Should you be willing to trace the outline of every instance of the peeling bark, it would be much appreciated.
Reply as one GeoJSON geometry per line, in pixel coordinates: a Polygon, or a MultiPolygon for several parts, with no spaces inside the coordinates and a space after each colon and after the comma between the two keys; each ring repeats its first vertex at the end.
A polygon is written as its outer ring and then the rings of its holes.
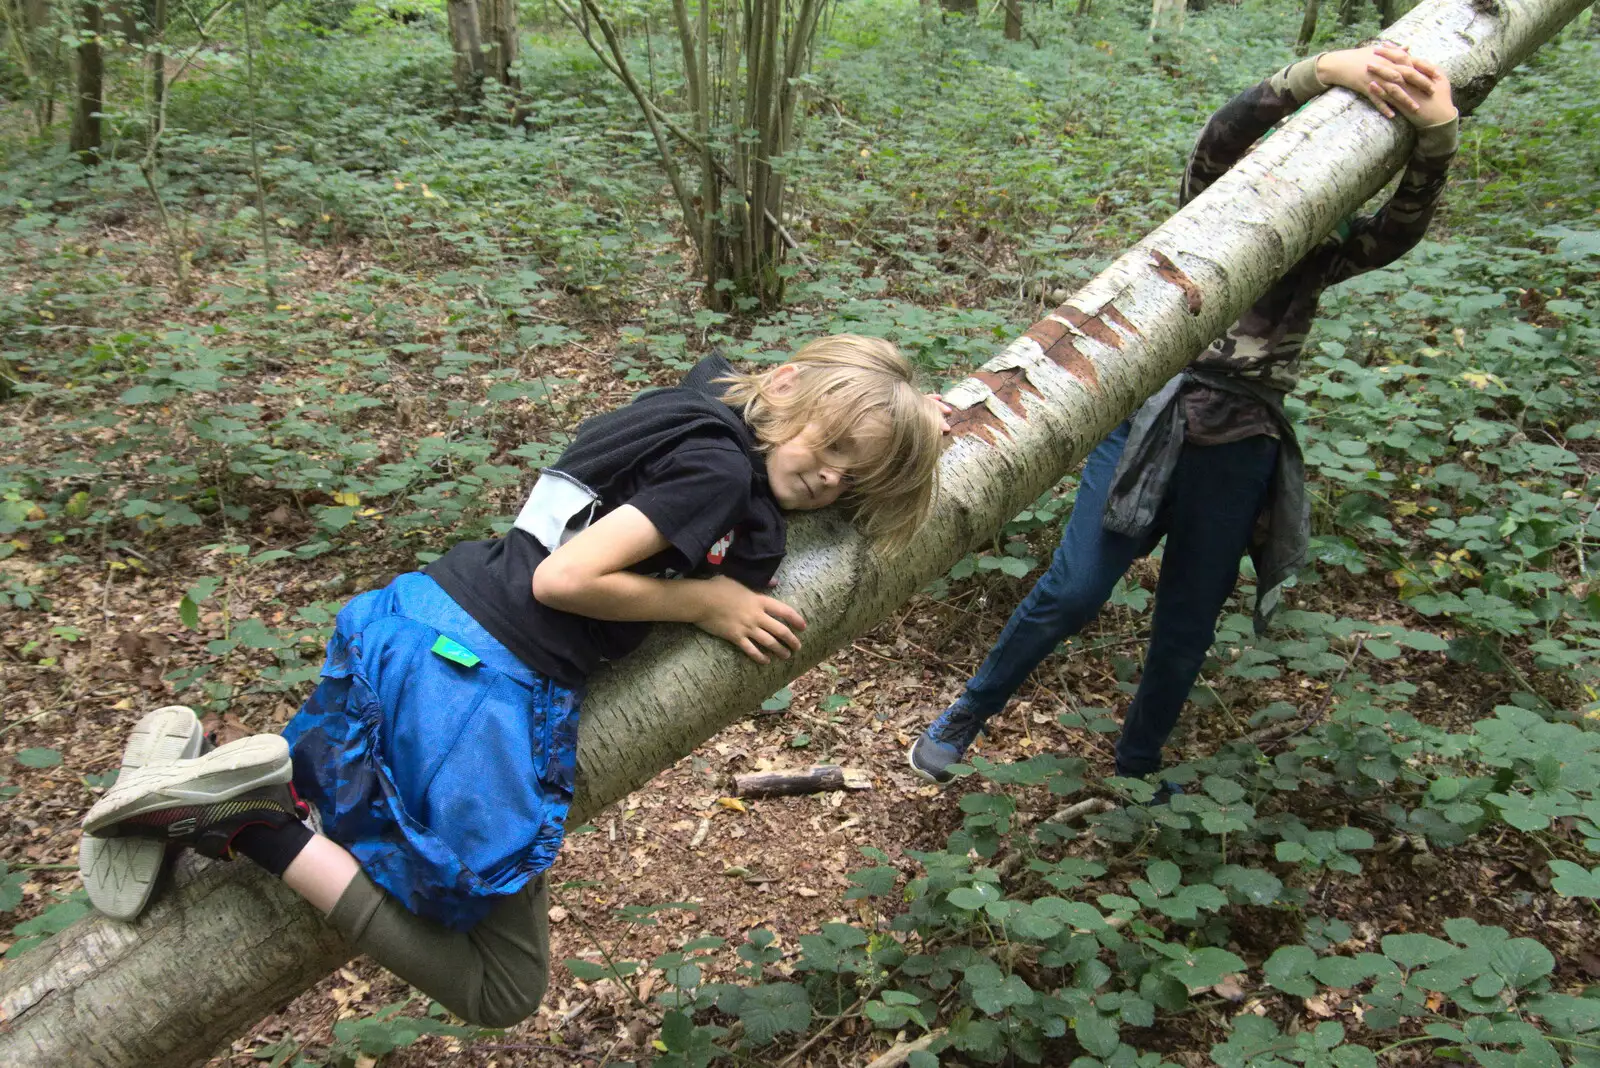
{"type": "MultiPolygon", "coordinates": [[[[841,516],[824,513],[796,518],[777,593],[808,619],[804,648],[791,660],[758,666],[718,640],[685,627],[660,627],[638,653],[593,678],[580,733],[578,822],[627,795],[853,637],[881,620],[1069,471],[1102,437],[1224,329],[1325,233],[1383,186],[1408,156],[1415,135],[1346,91],[1335,89],[1309,105],[1225,176],[971,377],[947,392],[958,434],[942,462],[942,491],[933,517],[907,550],[890,559],[875,556],[841,516]]],[[[249,864],[206,864],[189,859],[171,888],[136,925],[87,918],[0,970],[0,1064],[53,1068],[177,1065],[196,1062],[352,954],[307,906],[249,864]]],[[[1390,38],[1444,67],[1456,85],[1482,92],[1588,6],[1591,0],[1499,0],[1478,11],[1471,0],[1427,0],[1391,30],[1390,38]]]]}

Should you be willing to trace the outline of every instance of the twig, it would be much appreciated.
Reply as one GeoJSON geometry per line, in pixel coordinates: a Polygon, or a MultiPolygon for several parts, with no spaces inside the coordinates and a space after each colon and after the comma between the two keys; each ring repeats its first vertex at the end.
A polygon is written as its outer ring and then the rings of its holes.
{"type": "Polygon", "coordinates": [[[115,569],[107,561],[107,576],[104,587],[102,599],[102,619],[105,624],[110,625],[109,599],[114,581],[115,569]]]}
{"type": "Polygon", "coordinates": [[[1283,724],[1265,728],[1244,736],[1244,740],[1260,745],[1262,740],[1268,740],[1280,744],[1284,743],[1313,727],[1325,717],[1338,686],[1343,681],[1351,667],[1363,648],[1366,635],[1358,638],[1355,648],[1346,661],[1339,675],[1329,687],[1321,703],[1315,713],[1298,726],[1276,740],[1272,736],[1282,729],[1283,724]]]}
{"type": "Polygon", "coordinates": [[[0,736],[3,736],[14,728],[21,726],[43,717],[57,711],[57,709],[47,708],[32,715],[0,728],[0,736]]]}
{"type": "Polygon", "coordinates": [[[946,1034],[946,1029],[940,1028],[912,1041],[898,1044],[867,1064],[864,1068],[897,1068],[906,1062],[913,1053],[927,1050],[933,1044],[946,1034]]]}
{"type": "Polygon", "coordinates": [[[869,993],[860,998],[844,1012],[836,1016],[826,1025],[820,1029],[806,1042],[777,1064],[776,1068],[790,1068],[807,1052],[825,1037],[845,1019],[855,1017],[868,998],[877,992],[879,985],[875,984],[869,993]]]}
{"type": "Polygon", "coordinates": [[[1096,797],[1084,800],[1060,809],[1048,817],[1045,822],[1060,824],[1070,823],[1084,816],[1092,813],[1112,811],[1120,806],[1108,799],[1096,797]]]}
{"type": "MultiPolygon", "coordinates": [[[[600,1063],[598,1058],[591,1054],[582,1053],[567,1047],[561,1047],[541,1044],[523,1043],[521,1044],[477,1044],[470,1048],[474,1050],[503,1051],[540,1051],[559,1052],[573,1058],[600,1063]]],[[[462,1053],[468,1052],[464,1049],[462,1053]]]]}

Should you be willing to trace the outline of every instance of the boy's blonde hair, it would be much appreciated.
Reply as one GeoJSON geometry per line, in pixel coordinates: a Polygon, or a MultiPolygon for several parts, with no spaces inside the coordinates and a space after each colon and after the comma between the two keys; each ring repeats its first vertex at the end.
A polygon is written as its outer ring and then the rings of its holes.
{"type": "Polygon", "coordinates": [[[854,503],[865,533],[879,548],[903,548],[931,510],[942,443],[941,422],[917,386],[913,365],[893,344],[882,339],[842,333],[809,342],[783,365],[797,368],[785,389],[774,388],[777,369],[723,377],[725,403],[741,411],[765,450],[792,440],[812,426],[818,447],[831,447],[847,438],[881,443],[870,460],[847,472],[852,484],[847,497],[854,503]]]}

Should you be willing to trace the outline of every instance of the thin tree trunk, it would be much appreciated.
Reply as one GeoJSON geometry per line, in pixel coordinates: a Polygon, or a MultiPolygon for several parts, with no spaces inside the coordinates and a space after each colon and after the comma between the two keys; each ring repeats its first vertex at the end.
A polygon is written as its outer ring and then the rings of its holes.
{"type": "Polygon", "coordinates": [[[511,73],[520,56],[517,20],[517,0],[478,0],[478,12],[482,44],[484,48],[484,74],[510,88],[517,88],[515,76],[511,73]]]}
{"type": "Polygon", "coordinates": [[[1023,15],[1021,7],[1021,0],[1003,0],[1005,8],[1004,35],[1007,40],[1021,41],[1023,33],[1023,15]]]}
{"type": "Polygon", "coordinates": [[[150,63],[150,105],[146,112],[146,137],[155,136],[166,100],[166,0],[146,0],[144,15],[149,26],[147,44],[150,63]]]}
{"type": "Polygon", "coordinates": [[[164,48],[167,17],[167,0],[148,0],[147,14],[151,96],[149,110],[149,128],[154,129],[156,117],[161,113],[166,89],[165,65],[166,59],[164,48]]]}
{"type": "Polygon", "coordinates": [[[1358,20],[1361,3],[1361,0],[1339,0],[1338,19],[1341,27],[1350,27],[1358,20]]]}
{"type": "Polygon", "coordinates": [[[481,31],[476,0],[448,0],[447,18],[454,59],[453,75],[458,90],[466,97],[476,99],[481,93],[482,82],[485,75],[485,61],[481,31]]]}
{"type": "Polygon", "coordinates": [[[80,30],[84,37],[77,50],[76,90],[69,146],[84,165],[95,165],[99,160],[99,149],[102,143],[103,77],[103,61],[100,37],[103,27],[101,6],[98,0],[86,0],[80,6],[80,30]]]}
{"type": "Polygon", "coordinates": [[[1320,0],[1305,0],[1305,7],[1303,19],[1295,46],[1296,55],[1305,55],[1316,30],[1320,4],[1320,0]]]}
{"type": "MultiPolygon", "coordinates": [[[[1374,194],[1408,157],[1415,136],[1342,89],[1322,95],[1288,122],[1292,136],[1271,139],[977,372],[949,391],[954,439],[941,464],[941,493],[934,515],[908,548],[891,559],[874,554],[838,514],[819,513],[795,519],[779,590],[808,620],[804,648],[791,660],[756,666],[725,643],[687,627],[660,627],[635,655],[595,678],[584,707],[574,824],[630,793],[866,628],[873,626],[1059,480],[1112,428],[1214,338],[1341,219],[1374,194]]],[[[135,925],[88,917],[0,970],[0,1064],[47,1068],[171,1066],[196,1062],[352,955],[308,905],[249,863],[217,864],[185,859],[171,887],[135,925]]],[[[1591,0],[1502,0],[1490,11],[1477,11],[1472,0],[1429,0],[1394,28],[1391,39],[1439,63],[1459,88],[1464,112],[1591,0]]]]}
{"type": "Polygon", "coordinates": [[[1149,31],[1152,36],[1162,33],[1176,33],[1181,31],[1185,14],[1185,0],[1152,0],[1152,11],[1149,31]]]}
{"type": "Polygon", "coordinates": [[[264,184],[259,151],[257,84],[255,68],[256,49],[252,15],[254,0],[244,0],[242,7],[245,32],[247,93],[249,109],[249,136],[251,167],[255,190],[259,229],[262,246],[264,291],[269,303],[276,304],[277,298],[275,289],[269,221],[266,208],[264,184]]]}

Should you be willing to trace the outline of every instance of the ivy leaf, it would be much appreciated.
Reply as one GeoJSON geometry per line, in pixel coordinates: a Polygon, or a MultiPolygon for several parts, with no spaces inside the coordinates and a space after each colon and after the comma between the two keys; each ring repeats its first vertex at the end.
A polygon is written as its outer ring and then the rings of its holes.
{"type": "Polygon", "coordinates": [[[1407,970],[1423,965],[1431,964],[1444,960],[1460,952],[1458,948],[1433,936],[1413,933],[1390,935],[1383,938],[1381,944],[1383,955],[1407,970]]]}
{"type": "Polygon", "coordinates": [[[1024,578],[1028,573],[1032,564],[1031,559],[1006,556],[1000,559],[999,569],[1005,574],[1014,578],[1024,578]]]}
{"type": "Polygon", "coordinates": [[[1215,985],[1227,975],[1246,970],[1246,963],[1233,953],[1214,947],[1205,947],[1186,953],[1188,960],[1177,960],[1163,966],[1164,970],[1180,980],[1192,991],[1215,985]]]}
{"type": "Polygon", "coordinates": [[[1062,922],[1054,917],[1027,908],[1012,919],[1010,929],[1020,937],[1036,941],[1044,941],[1058,935],[1063,928],[1062,922]]]}
{"type": "Polygon", "coordinates": [[[1078,1040],[1086,1050],[1099,1057],[1108,1057],[1115,1052],[1120,1042],[1119,1029],[1113,1018],[1103,1015],[1090,1007],[1079,1013],[1073,1021],[1073,1029],[1078,1040]]]}
{"type": "MultiPolygon", "coordinates": [[[[24,896],[20,885],[27,881],[29,873],[25,870],[11,873],[0,881],[0,912],[8,912],[13,910],[21,904],[24,896]]],[[[4,874],[5,866],[4,862],[0,862],[0,874],[4,874]]]]}
{"type": "Polygon", "coordinates": [[[957,907],[970,911],[981,909],[988,903],[999,899],[999,891],[989,884],[975,884],[967,887],[959,887],[949,892],[946,900],[957,907]]]}
{"type": "Polygon", "coordinates": [[[1450,644],[1444,639],[1427,631],[1412,631],[1408,630],[1394,635],[1394,641],[1401,645],[1408,647],[1417,651],[1434,652],[1442,652],[1448,650],[1450,644]]]}
{"type": "Polygon", "coordinates": [[[1303,945],[1279,946],[1263,965],[1263,975],[1267,982],[1276,988],[1300,997],[1311,997],[1315,992],[1315,984],[1307,975],[1317,963],[1316,955],[1310,948],[1303,945]]]}
{"type": "Polygon", "coordinates": [[[783,711],[789,708],[794,698],[793,692],[789,687],[785,686],[762,703],[761,707],[764,712],[776,712],[783,711]]]}
{"type": "Polygon", "coordinates": [[[1353,958],[1341,956],[1328,956],[1318,960],[1312,969],[1312,973],[1318,981],[1328,986],[1345,989],[1353,987],[1371,975],[1369,967],[1353,958]]]}
{"type": "Polygon", "coordinates": [[[1005,975],[996,981],[990,972],[973,969],[965,973],[973,1004],[988,1015],[999,1015],[1014,1006],[1033,1005],[1037,996],[1031,987],[1017,975],[1005,975]]]}
{"type": "Polygon", "coordinates": [[[758,1046],[770,1043],[778,1034],[803,1031],[810,1024],[812,1009],[806,990],[797,983],[772,983],[744,990],[738,1000],[736,1015],[744,1024],[747,1037],[751,1043],[758,1046]]]}
{"type": "Polygon", "coordinates": [[[847,879],[861,891],[856,896],[881,896],[891,893],[899,876],[898,870],[891,866],[876,866],[850,873],[847,879]]]}
{"type": "Polygon", "coordinates": [[[1168,860],[1154,860],[1147,866],[1147,880],[1158,896],[1164,896],[1171,893],[1181,882],[1181,870],[1178,865],[1168,860]]]}
{"type": "Polygon", "coordinates": [[[1579,865],[1568,861],[1552,860],[1548,864],[1555,877],[1550,885],[1562,896],[1600,898],[1600,866],[1590,869],[1586,869],[1579,865]]]}
{"type": "Polygon", "coordinates": [[[1106,927],[1106,922],[1102,914],[1091,905],[1082,901],[1067,901],[1061,898],[1052,896],[1037,899],[1031,905],[1034,914],[1057,919],[1076,929],[1091,931],[1099,930],[1106,927]]]}
{"type": "Polygon", "coordinates": [[[1373,638],[1366,641],[1363,647],[1369,654],[1380,660],[1391,660],[1401,656],[1401,649],[1397,644],[1379,639],[1373,638]]]}
{"type": "Polygon", "coordinates": [[[1204,780],[1202,785],[1205,793],[1222,805],[1231,805],[1243,799],[1246,793],[1245,788],[1235,781],[1221,776],[1207,776],[1204,780]]]}
{"type": "Polygon", "coordinates": [[[1555,967],[1555,959],[1549,950],[1538,942],[1528,938],[1513,938],[1495,948],[1493,956],[1493,968],[1514,988],[1521,989],[1552,972],[1555,967]]]}
{"type": "Polygon", "coordinates": [[[1374,1051],[1362,1045],[1343,1045],[1331,1051],[1330,1059],[1335,1068],[1377,1068],[1378,1062],[1374,1051]]]}
{"type": "MultiPolygon", "coordinates": [[[[1234,865],[1222,865],[1211,876],[1216,885],[1229,887],[1245,897],[1250,904],[1267,905],[1277,900],[1283,891],[1283,883],[1279,878],[1264,869],[1234,865]]],[[[1280,846],[1288,844],[1280,842],[1280,846]]]]}
{"type": "Polygon", "coordinates": [[[23,749],[14,755],[17,762],[27,767],[39,769],[57,766],[61,764],[63,759],[60,752],[51,748],[36,748],[23,749]]]}

